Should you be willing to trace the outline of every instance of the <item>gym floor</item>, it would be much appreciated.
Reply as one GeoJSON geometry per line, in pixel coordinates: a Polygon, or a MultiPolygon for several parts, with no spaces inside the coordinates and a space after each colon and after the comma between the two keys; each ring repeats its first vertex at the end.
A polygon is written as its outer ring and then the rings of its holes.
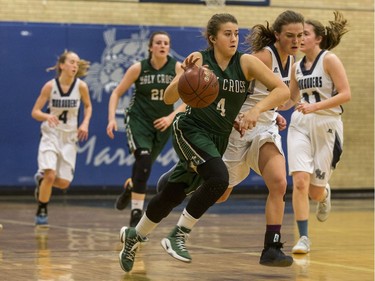
{"type": "MultiPolygon", "coordinates": [[[[0,222],[4,228],[0,231],[0,280],[14,281],[25,280],[63,280],[67,281],[96,280],[158,280],[162,281],[209,280],[296,280],[301,281],[314,280],[348,280],[374,281],[374,202],[372,196],[358,199],[338,198],[332,200],[332,211],[328,220],[322,224],[315,217],[315,204],[311,202],[311,213],[309,222],[310,238],[312,242],[311,252],[306,255],[293,255],[294,263],[291,267],[279,268],[258,265],[263,243],[265,227],[264,207],[265,195],[254,196],[234,194],[227,202],[213,206],[202,218],[190,235],[187,246],[193,259],[191,263],[184,263],[169,256],[160,246],[160,240],[165,237],[176,223],[184,205],[178,207],[160,224],[150,236],[149,242],[143,243],[137,254],[133,270],[126,274],[119,265],[118,256],[122,248],[119,238],[119,229],[129,222],[130,210],[118,211],[113,208],[116,195],[74,196],[65,194],[53,196],[49,208],[49,229],[39,229],[34,227],[34,219],[36,204],[32,196],[0,196],[0,222]]],[[[286,208],[282,230],[283,251],[287,254],[291,255],[291,249],[298,238],[291,205],[291,198],[287,198],[286,208]]]]}

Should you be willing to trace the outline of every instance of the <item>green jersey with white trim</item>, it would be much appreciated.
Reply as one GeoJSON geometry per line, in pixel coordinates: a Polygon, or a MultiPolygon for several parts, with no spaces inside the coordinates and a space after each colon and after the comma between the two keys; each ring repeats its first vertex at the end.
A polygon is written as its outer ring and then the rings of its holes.
{"type": "Polygon", "coordinates": [[[240,63],[240,59],[243,53],[237,51],[230,61],[226,69],[222,70],[218,65],[214,56],[214,50],[201,51],[203,61],[202,64],[207,65],[209,69],[213,71],[217,77],[219,82],[219,93],[215,101],[207,107],[203,108],[193,108],[187,107],[186,116],[194,120],[197,125],[212,133],[219,135],[229,135],[232,129],[234,121],[245,100],[249,83],[246,79],[242,71],[240,63]]]}
{"type": "Polygon", "coordinates": [[[129,106],[128,113],[130,116],[134,114],[141,116],[147,121],[152,123],[156,119],[169,115],[174,109],[174,105],[168,105],[164,103],[164,91],[176,75],[175,69],[177,61],[168,55],[168,62],[159,70],[154,69],[150,62],[150,59],[145,59],[141,61],[141,72],[138,78],[135,82],[135,90],[129,106]]]}

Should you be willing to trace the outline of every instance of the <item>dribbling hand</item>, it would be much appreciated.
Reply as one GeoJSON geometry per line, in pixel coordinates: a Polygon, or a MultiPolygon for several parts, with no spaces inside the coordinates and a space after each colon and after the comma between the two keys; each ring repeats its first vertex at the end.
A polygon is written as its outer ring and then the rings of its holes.
{"type": "Polygon", "coordinates": [[[194,58],[194,56],[189,56],[191,57],[186,58],[183,65],[181,65],[182,69],[185,71],[186,71],[191,68],[198,67],[195,63],[200,59],[198,58],[194,58]]]}

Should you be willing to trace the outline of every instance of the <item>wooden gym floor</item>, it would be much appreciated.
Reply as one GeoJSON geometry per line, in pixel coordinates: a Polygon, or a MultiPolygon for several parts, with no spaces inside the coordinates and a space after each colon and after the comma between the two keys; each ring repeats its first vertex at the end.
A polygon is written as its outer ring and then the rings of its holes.
{"type": "MultiPolygon", "coordinates": [[[[0,236],[0,280],[14,281],[27,280],[58,280],[62,281],[101,280],[109,281],[132,280],[144,281],[149,280],[163,281],[208,280],[290,280],[305,281],[309,280],[330,281],[334,280],[367,281],[374,280],[374,211],[373,198],[357,199],[332,199],[333,208],[329,219],[323,223],[318,222],[314,214],[316,205],[312,204],[309,225],[312,250],[308,255],[294,255],[294,265],[286,268],[263,267],[258,263],[262,247],[265,228],[264,217],[264,196],[234,195],[226,203],[212,207],[191,232],[187,245],[193,260],[189,265],[174,259],[164,252],[160,245],[160,240],[167,235],[177,221],[183,206],[179,207],[166,218],[151,235],[148,243],[143,244],[137,255],[132,273],[124,273],[118,264],[118,256],[121,246],[119,239],[119,231],[122,226],[128,224],[130,210],[118,211],[113,208],[115,196],[82,196],[54,195],[49,207],[49,218],[50,228],[44,231],[36,229],[33,223],[36,204],[31,196],[0,196],[0,222],[3,226],[0,236]]],[[[287,198],[286,212],[282,229],[282,241],[285,241],[284,251],[290,255],[293,244],[298,240],[291,205],[291,199],[287,198]]]]}

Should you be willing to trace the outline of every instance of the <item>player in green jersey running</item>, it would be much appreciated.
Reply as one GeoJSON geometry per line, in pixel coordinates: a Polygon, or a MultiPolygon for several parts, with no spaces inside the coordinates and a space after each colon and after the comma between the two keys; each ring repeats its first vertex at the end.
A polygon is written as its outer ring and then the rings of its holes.
{"type": "Polygon", "coordinates": [[[108,124],[107,129],[107,134],[112,140],[114,137],[113,130],[117,131],[117,126],[115,118],[115,114],[119,99],[134,83],[135,91],[130,105],[126,112],[126,119],[125,117],[127,139],[129,148],[135,157],[131,178],[125,180],[123,192],[118,196],[115,206],[117,210],[124,210],[131,200],[131,210],[130,226],[135,226],[142,216],[147,187],[147,182],[151,173],[151,168],[153,163],[161,152],[168,140],[171,134],[171,125],[176,113],[185,110],[185,104],[182,104],[174,110],[173,104],[165,104],[163,100],[165,89],[173,79],[178,72],[182,72],[181,64],[169,55],[170,45],[170,38],[169,34],[163,31],[157,31],[152,34],[149,41],[149,58],[145,59],[130,66],[119,84],[112,93],[109,102],[108,124]]]}
{"type": "MultiPolygon", "coordinates": [[[[212,104],[205,108],[187,108],[186,112],[178,114],[173,123],[173,145],[180,158],[169,179],[164,189],[150,200],[147,210],[136,227],[122,227],[120,234],[124,244],[119,256],[121,268],[125,271],[130,271],[133,266],[136,250],[140,242],[177,206],[183,202],[189,192],[195,191],[191,197],[177,224],[168,236],[162,240],[162,246],[172,257],[185,262],[191,262],[191,257],[185,245],[186,239],[194,226],[202,216],[220,197],[225,191],[228,185],[229,177],[227,169],[222,159],[233,124],[246,97],[247,90],[251,80],[256,79],[262,82],[270,91],[269,96],[261,101],[253,108],[239,116],[239,128],[242,132],[255,126],[260,113],[283,104],[289,97],[288,87],[279,79],[256,57],[238,51],[239,31],[238,22],[234,16],[225,13],[213,15],[207,25],[205,36],[209,46],[206,51],[192,53],[184,62],[184,70],[190,69],[194,64],[201,65],[206,65],[217,75],[220,87],[218,96],[212,104]]],[[[179,99],[178,87],[179,74],[166,89],[164,99],[167,104],[172,104],[179,99]]]]}

